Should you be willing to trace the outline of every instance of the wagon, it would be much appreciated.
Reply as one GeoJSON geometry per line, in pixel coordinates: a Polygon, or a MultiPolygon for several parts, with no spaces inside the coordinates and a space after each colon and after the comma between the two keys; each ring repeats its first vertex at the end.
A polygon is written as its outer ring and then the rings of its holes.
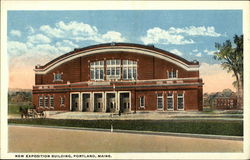
{"type": "Polygon", "coordinates": [[[26,109],[20,108],[21,116],[21,118],[45,118],[45,115],[43,110],[30,109],[26,109]]]}

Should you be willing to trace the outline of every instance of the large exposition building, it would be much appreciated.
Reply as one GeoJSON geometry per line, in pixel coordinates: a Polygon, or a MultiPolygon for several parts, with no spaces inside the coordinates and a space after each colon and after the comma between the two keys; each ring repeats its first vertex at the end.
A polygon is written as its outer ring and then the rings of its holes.
{"type": "Polygon", "coordinates": [[[163,50],[156,48],[152,45],[148,46],[136,44],[122,43],[108,43],[81,48],[65,54],[49,62],[43,66],[37,65],[35,68],[35,86],[33,86],[33,102],[37,109],[89,112],[120,112],[143,111],[167,111],[198,110],[202,110],[203,92],[203,84],[202,80],[199,76],[199,63],[196,61],[190,62],[178,56],[163,50]]]}

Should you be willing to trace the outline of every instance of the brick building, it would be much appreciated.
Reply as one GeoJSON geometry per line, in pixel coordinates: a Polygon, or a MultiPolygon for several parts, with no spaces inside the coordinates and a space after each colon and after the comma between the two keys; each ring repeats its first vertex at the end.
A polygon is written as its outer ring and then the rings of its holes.
{"type": "Polygon", "coordinates": [[[106,44],[102,44],[81,48],[65,54],[49,62],[43,66],[37,65],[35,68],[35,86],[33,86],[33,103],[38,108],[46,110],[55,110],[93,112],[129,112],[150,110],[155,111],[198,110],[202,110],[203,83],[201,78],[199,78],[199,62],[195,61],[191,62],[169,52],[150,46],[136,44],[122,43],[110,43],[106,44]]]}
{"type": "Polygon", "coordinates": [[[237,107],[237,97],[235,96],[232,96],[228,97],[218,97],[215,99],[215,103],[216,109],[224,109],[222,110],[227,109],[236,109],[237,107]]]}

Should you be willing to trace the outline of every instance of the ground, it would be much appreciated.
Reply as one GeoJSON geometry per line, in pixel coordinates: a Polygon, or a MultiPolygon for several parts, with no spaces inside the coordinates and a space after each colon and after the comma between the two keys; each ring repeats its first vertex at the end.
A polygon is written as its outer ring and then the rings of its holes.
{"type": "Polygon", "coordinates": [[[80,152],[78,153],[85,152],[243,152],[243,141],[236,140],[214,139],[183,137],[170,136],[156,135],[145,135],[125,133],[106,132],[98,131],[75,130],[71,129],[47,128],[40,127],[22,126],[15,126],[9,125],[9,152],[80,152]]]}

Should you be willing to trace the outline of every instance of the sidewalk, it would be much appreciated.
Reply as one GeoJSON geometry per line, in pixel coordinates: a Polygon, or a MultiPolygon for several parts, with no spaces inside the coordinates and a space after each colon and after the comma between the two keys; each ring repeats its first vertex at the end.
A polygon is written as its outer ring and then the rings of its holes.
{"type": "Polygon", "coordinates": [[[184,112],[154,112],[156,111],[150,112],[142,112],[132,113],[122,114],[120,117],[118,114],[110,113],[87,112],[60,112],[50,111],[45,113],[47,118],[58,119],[89,119],[87,120],[96,119],[110,119],[112,116],[112,119],[118,119],[122,120],[127,119],[125,120],[132,119],[148,119],[153,120],[153,119],[157,120],[166,119],[177,119],[181,120],[192,119],[206,119],[227,120],[243,120],[243,115],[241,114],[230,114],[212,113],[208,113],[192,111],[184,112]]]}

